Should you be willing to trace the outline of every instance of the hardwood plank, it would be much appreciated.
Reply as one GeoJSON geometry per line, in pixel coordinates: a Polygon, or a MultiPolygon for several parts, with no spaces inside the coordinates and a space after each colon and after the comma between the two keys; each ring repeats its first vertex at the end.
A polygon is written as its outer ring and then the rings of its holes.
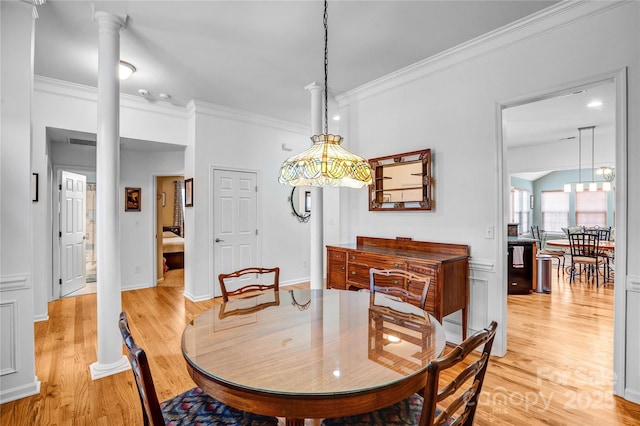
{"type": "MultiPolygon", "coordinates": [[[[638,425],[640,407],[612,395],[613,290],[578,281],[570,286],[566,275],[557,282],[553,273],[552,293],[508,297],[508,354],[502,358],[492,357],[476,417],[476,425],[638,425]]],[[[90,380],[89,365],[96,361],[96,295],[85,295],[49,303],[49,321],[35,323],[36,373],[42,384],[41,394],[0,405],[0,425],[142,425],[141,408],[131,371],[94,381],[90,380]]],[[[188,375],[180,349],[180,338],[185,325],[201,312],[221,301],[215,300],[194,303],[184,298],[180,287],[158,287],[122,293],[122,307],[128,312],[132,333],[148,353],[159,397],[162,401],[195,385],[188,375]]],[[[307,426],[319,422],[306,420],[307,426]]]]}

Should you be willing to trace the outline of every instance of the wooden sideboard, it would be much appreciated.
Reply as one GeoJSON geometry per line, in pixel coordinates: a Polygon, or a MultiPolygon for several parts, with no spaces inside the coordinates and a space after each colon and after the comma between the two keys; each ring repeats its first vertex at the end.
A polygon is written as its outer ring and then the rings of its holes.
{"type": "MultiPolygon", "coordinates": [[[[402,238],[392,239],[358,236],[355,245],[351,244],[332,246],[327,246],[327,288],[358,290],[369,289],[369,269],[401,269],[430,277],[431,281],[425,309],[441,322],[443,317],[462,309],[462,331],[463,339],[467,337],[468,321],[469,283],[468,276],[469,247],[465,245],[418,241],[402,238]]],[[[410,283],[402,283],[403,287],[418,294],[422,293],[422,288],[412,288],[410,283]]]]}

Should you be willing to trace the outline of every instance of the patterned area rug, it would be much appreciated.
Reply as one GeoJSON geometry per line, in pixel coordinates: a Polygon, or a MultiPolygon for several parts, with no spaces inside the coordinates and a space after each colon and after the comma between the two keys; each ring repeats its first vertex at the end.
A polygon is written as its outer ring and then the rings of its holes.
{"type": "Polygon", "coordinates": [[[176,269],[168,270],[164,275],[164,280],[158,283],[159,287],[184,287],[184,269],[176,269]]]}

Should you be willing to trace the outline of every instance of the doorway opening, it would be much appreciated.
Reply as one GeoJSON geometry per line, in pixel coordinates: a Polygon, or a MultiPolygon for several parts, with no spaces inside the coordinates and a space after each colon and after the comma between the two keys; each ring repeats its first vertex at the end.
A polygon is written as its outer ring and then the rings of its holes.
{"type": "Polygon", "coordinates": [[[180,175],[156,176],[156,253],[156,263],[157,285],[162,286],[180,287],[184,286],[184,231],[185,227],[184,220],[184,177],[180,175]]]}
{"type": "MultiPolygon", "coordinates": [[[[597,174],[595,170],[602,166],[616,171],[615,187],[609,194],[610,199],[599,213],[605,226],[612,225],[616,242],[614,274],[626,270],[626,173],[624,160],[627,152],[626,131],[626,69],[618,72],[548,93],[501,104],[502,132],[501,136],[503,201],[502,222],[505,229],[517,214],[532,225],[558,227],[558,212],[544,205],[544,192],[565,193],[565,184],[570,183],[574,193],[568,194],[571,207],[562,210],[562,220],[570,225],[585,218],[576,204],[575,184],[582,180],[587,188],[597,174]],[[588,149],[583,153],[578,150],[579,129],[595,126],[600,130],[595,143],[589,138],[588,149]],[[530,191],[531,196],[527,205],[517,209],[509,208],[511,188],[530,191]],[[559,107],[575,103],[573,112],[563,114],[559,107]],[[530,114],[518,117],[517,113],[525,111],[530,114]],[[571,171],[578,175],[574,178],[569,176],[571,171]],[[591,98],[602,97],[599,102],[591,98]],[[556,214],[555,218],[545,215],[556,214]],[[527,209],[528,215],[521,214],[527,209]]],[[[613,344],[604,356],[612,377],[624,377],[624,324],[625,312],[624,289],[619,286],[601,287],[597,291],[606,292],[613,302],[607,331],[598,327],[602,324],[591,324],[594,332],[607,333],[608,341],[613,334],[613,344]]],[[[590,292],[597,285],[586,281],[570,284],[566,272],[558,281],[554,270],[554,283],[565,287],[554,297],[578,297],[582,287],[590,292]]],[[[526,332],[516,319],[509,317],[505,337],[516,339],[526,332]]],[[[511,309],[513,298],[531,297],[525,295],[505,297],[505,322],[511,309]]],[[[607,384],[616,394],[621,395],[625,385],[618,380],[607,384]]],[[[548,318],[549,324],[536,324],[537,329],[553,328],[552,318],[548,318]]],[[[556,233],[551,230],[552,237],[563,238],[563,229],[556,233]]],[[[554,293],[552,288],[551,294],[539,295],[553,301],[554,293]]],[[[606,191],[601,183],[593,193],[606,191]]],[[[507,260],[503,272],[510,267],[507,260]]],[[[506,249],[506,240],[499,243],[506,249]]],[[[557,342],[558,347],[564,347],[562,342],[557,342]]],[[[619,273],[617,279],[625,280],[619,273]]],[[[580,323],[589,329],[589,324],[580,323]]],[[[521,234],[528,231],[521,228],[521,234]]],[[[504,285],[506,295],[508,286],[504,285]]]]}

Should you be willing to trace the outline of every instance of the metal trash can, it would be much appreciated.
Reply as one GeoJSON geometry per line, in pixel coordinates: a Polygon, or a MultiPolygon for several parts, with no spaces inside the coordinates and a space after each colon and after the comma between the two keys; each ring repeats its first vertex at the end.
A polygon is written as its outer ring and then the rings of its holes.
{"type": "Polygon", "coordinates": [[[551,293],[552,271],[552,262],[553,256],[549,255],[540,254],[536,256],[537,269],[536,290],[537,293],[551,293]]]}

